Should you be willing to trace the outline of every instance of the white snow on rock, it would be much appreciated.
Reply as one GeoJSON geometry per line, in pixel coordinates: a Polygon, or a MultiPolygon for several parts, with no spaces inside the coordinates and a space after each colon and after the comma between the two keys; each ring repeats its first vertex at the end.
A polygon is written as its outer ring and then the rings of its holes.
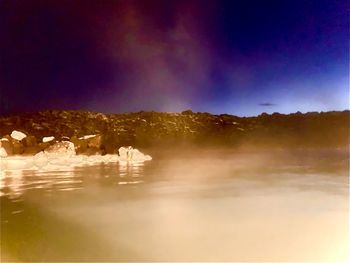
{"type": "Polygon", "coordinates": [[[121,147],[119,150],[119,156],[116,154],[84,156],[86,155],[76,155],[73,143],[66,141],[58,142],[48,148],[44,151],[42,151],[33,156],[7,156],[6,150],[0,147],[0,168],[1,172],[9,171],[10,172],[14,172],[24,170],[55,171],[62,171],[60,170],[68,171],[73,169],[78,166],[95,165],[106,163],[119,162],[120,164],[131,165],[138,165],[145,161],[153,159],[149,155],[145,155],[138,150],[131,147],[121,147]]]}
{"type": "Polygon", "coordinates": [[[142,153],[137,149],[132,148],[134,147],[129,146],[127,147],[120,147],[118,151],[119,152],[120,160],[123,161],[131,161],[140,162],[145,161],[152,160],[152,157],[148,155],[146,155],[142,153]]]}
{"type": "Polygon", "coordinates": [[[43,143],[48,142],[49,142],[55,139],[55,137],[54,136],[51,136],[47,137],[43,137],[42,142],[45,142],[43,143]]]}
{"type": "Polygon", "coordinates": [[[87,139],[96,137],[96,135],[87,135],[83,136],[79,138],[80,140],[83,139],[87,139]]]}
{"type": "Polygon", "coordinates": [[[56,154],[63,155],[61,154],[68,155],[74,155],[76,154],[74,145],[72,142],[66,141],[62,141],[54,144],[47,148],[45,151],[46,154],[52,154],[50,155],[56,154]]]}
{"type": "Polygon", "coordinates": [[[28,136],[27,135],[19,131],[14,130],[14,132],[13,130],[10,136],[12,137],[12,138],[17,140],[20,141],[24,138],[28,136]]]}
{"type": "Polygon", "coordinates": [[[131,146],[127,147],[120,147],[118,151],[119,153],[120,159],[124,161],[127,160],[131,159],[130,158],[130,153],[129,153],[132,148],[131,146]]]}
{"type": "Polygon", "coordinates": [[[6,138],[1,138],[0,141],[10,141],[6,138]]]}
{"type": "Polygon", "coordinates": [[[7,155],[7,154],[6,150],[2,147],[0,147],[0,157],[6,157],[7,155]]]}

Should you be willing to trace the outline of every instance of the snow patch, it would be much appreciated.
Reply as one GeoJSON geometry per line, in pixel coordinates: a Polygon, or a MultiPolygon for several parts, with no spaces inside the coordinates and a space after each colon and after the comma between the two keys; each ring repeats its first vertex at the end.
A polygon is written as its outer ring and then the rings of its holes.
{"type": "Polygon", "coordinates": [[[42,142],[45,142],[43,143],[48,142],[49,142],[55,139],[55,137],[54,136],[51,136],[47,137],[43,137],[42,142]]]}
{"type": "Polygon", "coordinates": [[[12,138],[17,140],[20,141],[26,137],[27,137],[27,135],[19,131],[14,130],[14,132],[13,130],[10,136],[12,137],[12,138]]]}
{"type": "Polygon", "coordinates": [[[87,135],[83,136],[79,138],[80,140],[83,139],[87,139],[96,137],[96,135],[87,135]]]}
{"type": "Polygon", "coordinates": [[[68,141],[61,141],[63,142],[58,142],[53,145],[52,145],[45,150],[45,153],[55,155],[59,154],[70,155],[74,155],[76,154],[75,149],[75,147],[73,143],[68,141]]]}
{"type": "MultiPolygon", "coordinates": [[[[94,165],[102,163],[109,163],[118,162],[121,164],[128,164],[133,163],[133,165],[141,164],[142,162],[153,159],[151,156],[143,154],[137,149],[132,148],[131,146],[127,147],[120,147],[119,152],[120,156],[108,154],[109,155],[93,155],[89,156],[81,155],[75,155],[74,146],[71,142],[63,141],[65,142],[59,142],[51,146],[46,150],[40,152],[33,156],[8,156],[3,153],[0,159],[0,168],[1,172],[14,172],[26,170],[33,170],[56,171],[62,170],[67,171],[71,170],[78,166],[85,166],[94,165]]],[[[2,149],[6,152],[3,148],[0,147],[0,154],[2,149]]]]}

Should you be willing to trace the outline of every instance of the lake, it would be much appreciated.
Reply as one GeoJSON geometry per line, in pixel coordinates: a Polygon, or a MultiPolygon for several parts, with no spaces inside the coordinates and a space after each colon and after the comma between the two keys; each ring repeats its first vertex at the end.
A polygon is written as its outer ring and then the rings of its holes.
{"type": "Polygon", "coordinates": [[[342,150],[249,151],[201,149],[145,152],[153,156],[153,161],[136,164],[102,164],[51,172],[27,171],[5,174],[1,181],[1,261],[212,261],[347,261],[349,257],[349,152],[342,150]]]}

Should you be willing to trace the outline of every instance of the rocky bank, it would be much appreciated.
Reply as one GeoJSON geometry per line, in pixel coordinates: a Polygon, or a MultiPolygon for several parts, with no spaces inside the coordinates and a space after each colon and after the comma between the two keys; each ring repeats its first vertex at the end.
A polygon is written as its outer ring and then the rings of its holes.
{"type": "Polygon", "coordinates": [[[196,113],[189,110],[179,113],[147,112],[140,112],[123,114],[106,114],[83,111],[73,111],[51,110],[39,112],[0,117],[0,128],[1,144],[7,150],[9,155],[18,154],[35,154],[50,147],[58,141],[69,141],[73,143],[77,154],[84,154],[88,155],[114,153],[120,146],[127,145],[144,148],[151,147],[178,147],[191,145],[200,146],[239,147],[307,148],[324,147],[347,147],[349,142],[350,111],[312,112],[303,114],[299,112],[287,115],[276,113],[269,115],[264,113],[256,117],[239,117],[226,114],[216,115],[200,112],[196,113]],[[10,135],[13,129],[24,133],[28,136],[20,140],[15,140],[10,135]]]}

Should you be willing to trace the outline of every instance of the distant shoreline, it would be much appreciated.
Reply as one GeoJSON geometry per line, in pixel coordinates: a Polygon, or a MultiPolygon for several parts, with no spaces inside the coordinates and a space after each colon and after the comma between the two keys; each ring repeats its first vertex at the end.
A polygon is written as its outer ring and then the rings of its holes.
{"type": "Polygon", "coordinates": [[[43,138],[53,136],[56,141],[72,141],[76,146],[82,136],[98,135],[98,140],[94,139],[90,144],[90,148],[84,144],[79,145],[76,153],[101,154],[113,154],[118,147],[130,145],[139,148],[160,148],[167,149],[201,147],[226,147],[238,149],[292,149],[315,148],[344,148],[349,146],[350,122],[350,111],[311,112],[303,114],[299,112],[291,114],[268,114],[264,113],[256,117],[239,117],[227,114],[215,115],[207,113],[196,113],[189,110],[179,113],[147,112],[140,112],[123,114],[106,114],[81,111],[65,111],[53,110],[44,112],[26,113],[4,117],[0,117],[0,138],[8,137],[13,130],[21,131],[30,137],[30,142],[24,142],[24,148],[30,146],[34,152],[36,147],[43,142],[43,138]]]}
{"type": "Polygon", "coordinates": [[[3,113],[0,112],[0,119],[5,118],[30,114],[50,112],[72,112],[70,113],[78,112],[82,112],[94,114],[102,114],[107,116],[112,115],[126,115],[131,114],[150,113],[154,113],[177,114],[182,114],[187,112],[191,112],[195,114],[209,114],[215,116],[219,116],[226,115],[234,117],[243,118],[256,118],[262,115],[297,115],[301,114],[305,115],[316,114],[333,113],[337,113],[348,112],[350,115],[350,109],[337,110],[319,111],[309,111],[305,112],[299,111],[294,112],[286,113],[275,112],[269,113],[262,111],[260,114],[247,116],[231,114],[232,113],[216,113],[201,111],[197,112],[189,109],[182,111],[165,111],[145,110],[122,112],[101,112],[92,110],[76,109],[58,109],[52,108],[54,109],[50,109],[35,111],[19,111],[3,113]]]}

